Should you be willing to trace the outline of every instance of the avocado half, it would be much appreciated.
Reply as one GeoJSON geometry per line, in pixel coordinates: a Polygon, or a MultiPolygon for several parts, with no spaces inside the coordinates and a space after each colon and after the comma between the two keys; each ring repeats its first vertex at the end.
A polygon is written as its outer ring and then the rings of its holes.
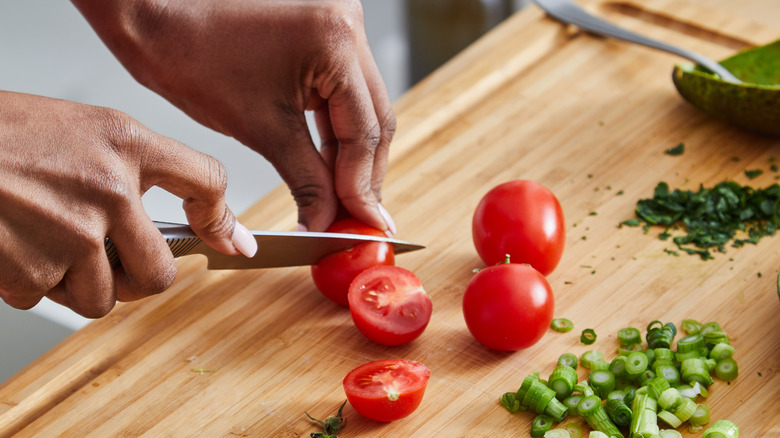
{"type": "Polygon", "coordinates": [[[726,82],[702,67],[686,65],[675,65],[673,72],[673,82],[683,98],[696,107],[717,118],[725,120],[744,129],[761,134],[780,137],[780,39],[770,44],[743,51],[720,62],[726,68],[741,80],[743,84],[737,84],[726,82]]]}

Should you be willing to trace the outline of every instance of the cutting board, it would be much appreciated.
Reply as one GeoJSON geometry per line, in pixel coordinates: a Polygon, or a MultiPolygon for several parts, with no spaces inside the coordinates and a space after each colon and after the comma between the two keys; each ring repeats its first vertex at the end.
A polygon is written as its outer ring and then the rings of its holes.
{"type": "MultiPolygon", "coordinates": [[[[729,384],[716,380],[707,399],[713,419],[727,418],[740,425],[744,437],[780,436],[780,306],[775,283],[780,265],[778,236],[715,256],[714,261],[663,252],[671,244],[657,239],[657,231],[617,227],[632,216],[637,199],[650,197],[659,180],[677,188],[695,189],[728,179],[763,187],[778,182],[770,161],[780,157],[780,141],[748,134],[698,112],[677,95],[671,81],[672,66],[680,60],[664,53],[584,34],[547,18],[539,10],[528,6],[414,88],[397,103],[398,129],[383,193],[384,203],[399,225],[399,238],[427,245],[427,249],[398,257],[397,264],[418,274],[431,297],[435,309],[429,327],[419,339],[402,347],[385,347],[370,342],[355,329],[348,310],[332,304],[315,290],[307,267],[255,271],[206,271],[203,259],[180,259],[177,281],[168,292],[139,302],[120,304],[111,314],[79,331],[0,387],[0,436],[301,437],[318,430],[303,414],[324,417],[334,413],[345,399],[340,381],[355,366],[377,359],[408,358],[428,365],[432,374],[422,406],[408,418],[387,424],[366,420],[346,405],[347,425],[339,437],[528,436],[533,415],[508,413],[497,403],[501,393],[516,390],[525,376],[535,371],[548,376],[559,354],[596,349],[614,357],[618,329],[628,326],[643,328],[654,319],[678,323],[687,318],[719,322],[730,336],[741,375],[729,384]],[[471,216],[480,198],[493,186],[514,179],[534,179],[551,189],[559,198],[566,218],[567,246],[559,267],[547,277],[555,293],[556,316],[572,319],[576,330],[566,334],[549,331],[536,346],[512,353],[487,350],[469,335],[461,313],[462,294],[475,269],[484,268],[471,243],[471,216]],[[579,330],[594,328],[599,340],[589,347],[579,343],[579,330]],[[685,154],[671,157],[663,151],[684,142],[685,154]],[[763,175],[749,181],[744,171],[763,169],[763,175]]],[[[718,59],[740,49],[780,39],[780,5],[771,2],[764,24],[741,17],[728,2],[700,0],[639,0],[620,2],[583,2],[588,9],[647,35],[679,44],[718,59]]],[[[279,187],[240,218],[253,229],[294,230],[297,214],[285,187],[279,187]]],[[[699,436],[681,428],[684,437],[699,436]]]]}

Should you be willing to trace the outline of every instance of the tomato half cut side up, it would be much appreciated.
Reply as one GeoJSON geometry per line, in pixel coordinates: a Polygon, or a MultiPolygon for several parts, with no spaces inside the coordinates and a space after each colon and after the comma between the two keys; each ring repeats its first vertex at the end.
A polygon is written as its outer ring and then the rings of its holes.
{"type": "Polygon", "coordinates": [[[349,402],[356,411],[365,417],[376,421],[385,422],[393,421],[406,417],[417,409],[421,402],[430,376],[430,371],[424,364],[415,361],[403,359],[389,359],[370,362],[362,365],[351,371],[343,380],[343,386],[349,402]]]}
{"type": "MultiPolygon", "coordinates": [[[[382,242],[371,242],[362,244],[348,250],[336,252],[325,257],[311,267],[312,278],[318,290],[333,302],[343,306],[348,306],[348,292],[351,282],[359,273],[368,268],[378,265],[394,265],[394,251],[390,244],[382,242]]],[[[383,231],[368,226],[352,218],[335,221],[326,231],[328,232],[367,235],[382,237],[387,237],[383,231]]]]}
{"type": "Polygon", "coordinates": [[[394,266],[376,266],[362,272],[355,278],[350,286],[348,298],[350,310],[354,322],[359,331],[371,340],[382,345],[393,346],[402,345],[412,341],[421,335],[427,326],[432,313],[432,303],[417,276],[406,269],[394,266]]]}

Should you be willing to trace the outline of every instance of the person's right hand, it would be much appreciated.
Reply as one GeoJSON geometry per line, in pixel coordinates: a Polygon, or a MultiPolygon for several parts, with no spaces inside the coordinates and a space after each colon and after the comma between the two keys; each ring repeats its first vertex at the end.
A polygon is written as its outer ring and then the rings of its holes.
{"type": "Polygon", "coordinates": [[[0,91],[0,298],[14,308],[29,309],[46,296],[86,317],[98,317],[106,315],[117,301],[128,301],[165,291],[174,280],[176,269],[172,255],[161,235],[143,209],[141,195],[152,186],[159,186],[182,198],[188,221],[196,234],[214,248],[227,254],[253,254],[256,245],[246,229],[237,222],[225,203],[226,174],[219,162],[180,143],[152,132],[130,117],[118,111],[30,95],[0,91]],[[123,266],[111,270],[104,246],[107,236],[116,245],[123,266]]]}

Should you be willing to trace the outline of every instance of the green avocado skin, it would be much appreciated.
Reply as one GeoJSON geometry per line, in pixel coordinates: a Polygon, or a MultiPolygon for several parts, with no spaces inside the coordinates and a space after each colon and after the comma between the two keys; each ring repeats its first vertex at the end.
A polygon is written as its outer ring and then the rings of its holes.
{"type": "Polygon", "coordinates": [[[672,76],[676,88],[683,98],[696,107],[717,118],[725,120],[749,131],[770,136],[780,136],[780,39],[768,45],[744,51],[722,61],[721,64],[742,80],[742,84],[729,83],[701,68],[688,66],[675,65],[672,76]]]}

